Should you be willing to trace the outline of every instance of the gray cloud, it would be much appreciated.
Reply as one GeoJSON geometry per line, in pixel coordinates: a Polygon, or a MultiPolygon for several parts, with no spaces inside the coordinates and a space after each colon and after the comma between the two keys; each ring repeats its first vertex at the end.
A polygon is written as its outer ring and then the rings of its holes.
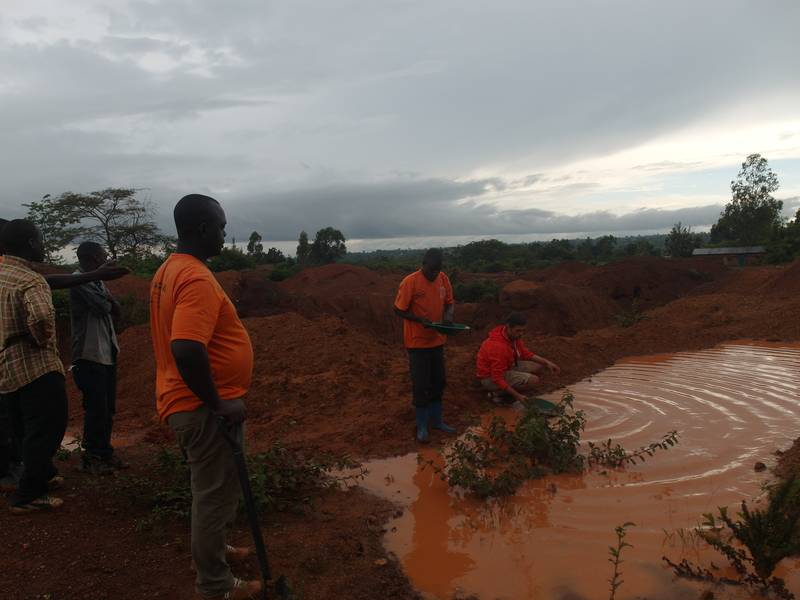
{"type": "MultiPolygon", "coordinates": [[[[111,185],[149,188],[165,214],[174,199],[186,191],[201,190],[223,197],[243,228],[255,220],[263,229],[294,237],[298,228],[338,224],[352,237],[531,231],[585,231],[668,222],[683,215],[651,208],[622,215],[574,204],[563,209],[580,217],[568,217],[540,209],[532,193],[528,211],[509,211],[484,202],[489,193],[557,182],[546,175],[550,167],[635,146],[738,106],[749,115],[797,115],[800,81],[793,76],[800,51],[800,6],[795,0],[775,0],[768,9],[746,0],[602,3],[507,0],[481,5],[448,0],[375,2],[371,0],[267,2],[252,0],[174,2],[162,0],[120,1],[96,7],[110,20],[108,30],[92,37],[54,35],[47,15],[37,15],[17,24],[29,32],[50,32],[36,44],[19,44],[0,38],[0,124],[5,138],[0,150],[3,178],[2,212],[17,213],[21,202],[69,189],[86,191],[111,185]],[[477,179],[472,173],[511,162],[523,165],[519,180],[477,179]],[[751,45],[731,31],[768,31],[751,45]],[[160,59],[166,66],[159,72],[145,67],[160,59]]],[[[663,162],[640,166],[650,175],[697,165],[663,162]]],[[[560,191],[583,197],[593,184],[565,180],[560,191]]],[[[686,209],[685,222],[709,222],[703,209],[686,209]]]]}
{"type": "Polygon", "coordinates": [[[559,234],[667,229],[678,221],[690,226],[703,227],[715,222],[723,206],[719,204],[677,209],[644,208],[619,215],[605,210],[568,215],[542,209],[508,210],[481,201],[481,197],[495,186],[490,180],[459,182],[437,179],[421,180],[342,185],[271,195],[263,200],[227,207],[230,234],[242,240],[254,229],[269,239],[292,240],[304,229],[311,233],[325,226],[333,226],[343,231],[347,237],[365,239],[397,237],[523,234],[559,234]]]}

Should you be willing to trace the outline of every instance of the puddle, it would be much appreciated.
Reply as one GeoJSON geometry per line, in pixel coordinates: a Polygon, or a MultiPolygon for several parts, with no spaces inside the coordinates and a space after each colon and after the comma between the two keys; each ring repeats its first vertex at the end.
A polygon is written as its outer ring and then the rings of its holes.
{"type": "MultiPolygon", "coordinates": [[[[607,598],[611,566],[608,562],[608,546],[615,542],[614,527],[629,520],[636,523],[625,539],[635,546],[624,551],[623,585],[617,593],[617,600],[632,598],[665,599],[698,598],[698,585],[674,580],[670,571],[662,566],[661,557],[714,558],[693,539],[664,533],[697,526],[703,512],[716,512],[716,506],[733,506],[759,495],[767,474],[754,472],[754,462],[774,463],[774,450],[788,446],[797,435],[800,412],[800,348],[736,343],[707,351],[626,360],[572,387],[576,408],[586,411],[587,425],[583,441],[603,441],[610,438],[630,449],[655,441],[674,428],[680,432],[680,445],[626,471],[575,476],[553,476],[527,484],[515,497],[504,501],[484,503],[457,497],[429,470],[419,468],[416,454],[366,463],[370,472],[363,486],[408,508],[389,524],[384,544],[398,557],[415,586],[430,598],[469,597],[500,599],[607,598]]],[[[800,561],[785,561],[780,572],[793,592],[800,593],[800,561]]],[[[717,591],[716,598],[743,598],[747,595],[725,595],[717,591]]],[[[422,457],[431,459],[436,453],[426,449],[422,457]]]]}

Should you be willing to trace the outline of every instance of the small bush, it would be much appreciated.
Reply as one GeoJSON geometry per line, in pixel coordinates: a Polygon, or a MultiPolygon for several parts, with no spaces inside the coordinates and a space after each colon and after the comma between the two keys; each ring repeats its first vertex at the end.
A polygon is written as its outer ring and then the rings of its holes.
{"type": "Polygon", "coordinates": [[[474,432],[469,432],[459,438],[443,452],[445,468],[436,467],[432,461],[427,461],[450,486],[462,488],[480,498],[512,496],[524,482],[547,474],[583,470],[584,457],[579,454],[580,434],[586,424],[582,411],[571,413],[573,398],[570,392],[565,392],[552,424],[531,405],[526,408],[523,414],[511,430],[500,416],[494,418],[484,435],[474,432]]]}
{"type": "Polygon", "coordinates": [[[295,275],[302,270],[302,266],[293,262],[288,262],[288,261],[279,264],[269,273],[269,280],[277,282],[282,281],[295,275]]]}
{"type": "MultiPolygon", "coordinates": [[[[327,456],[306,460],[276,443],[265,452],[248,456],[248,466],[253,495],[258,511],[264,513],[301,511],[319,491],[361,478],[365,473],[364,469],[352,475],[333,474],[344,469],[355,469],[355,464],[346,457],[338,458],[327,456]]],[[[149,509],[149,514],[137,523],[137,530],[151,530],[159,523],[169,519],[188,519],[191,512],[192,497],[190,483],[190,469],[179,452],[161,447],[152,469],[144,476],[131,476],[120,479],[124,492],[134,504],[143,505],[149,509]]]]}
{"type": "Polygon", "coordinates": [[[456,300],[460,302],[492,302],[497,301],[500,288],[496,283],[490,280],[474,280],[474,281],[454,284],[454,295],[456,300]]]}
{"type": "Polygon", "coordinates": [[[746,585],[762,593],[772,594],[781,599],[788,600],[796,597],[786,589],[784,581],[772,575],[780,560],[800,553],[800,480],[793,477],[778,484],[770,490],[768,504],[765,509],[751,509],[744,500],[736,519],[730,516],[726,507],[718,507],[718,516],[708,513],[704,514],[705,520],[701,528],[696,529],[696,534],[726,558],[737,574],[737,579],[716,577],[710,570],[698,566],[684,559],[678,564],[662,557],[678,576],[734,585],[746,585]]]}

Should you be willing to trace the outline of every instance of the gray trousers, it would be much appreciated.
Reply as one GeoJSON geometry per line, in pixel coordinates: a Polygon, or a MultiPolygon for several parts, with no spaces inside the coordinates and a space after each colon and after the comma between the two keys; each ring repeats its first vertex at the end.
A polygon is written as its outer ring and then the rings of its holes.
{"type": "MultiPolygon", "coordinates": [[[[236,516],[240,492],[240,487],[232,451],[219,428],[219,424],[206,406],[195,411],[174,413],[167,420],[187,458],[191,473],[192,506],[191,523],[191,552],[196,568],[196,589],[201,596],[210,597],[221,595],[231,590],[234,584],[234,579],[225,556],[227,534],[236,516]]],[[[241,444],[243,438],[243,427],[237,427],[234,432],[241,444]]]]}

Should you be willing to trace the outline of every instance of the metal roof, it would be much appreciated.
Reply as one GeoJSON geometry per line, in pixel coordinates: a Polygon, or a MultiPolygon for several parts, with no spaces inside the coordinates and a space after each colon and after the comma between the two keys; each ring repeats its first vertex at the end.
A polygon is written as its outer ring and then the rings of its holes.
{"type": "Polygon", "coordinates": [[[762,246],[750,246],[748,247],[738,247],[716,248],[699,248],[693,250],[693,256],[724,255],[762,254],[766,252],[766,247],[762,246]]]}

